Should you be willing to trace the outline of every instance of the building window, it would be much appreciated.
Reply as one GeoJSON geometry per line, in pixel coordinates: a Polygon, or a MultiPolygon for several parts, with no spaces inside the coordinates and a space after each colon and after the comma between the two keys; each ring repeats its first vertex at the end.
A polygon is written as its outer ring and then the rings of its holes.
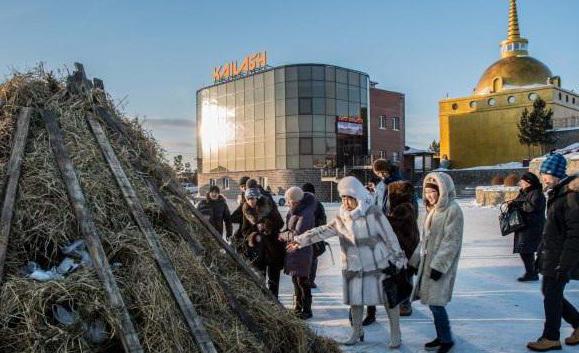
{"type": "Polygon", "coordinates": [[[310,155],[313,153],[312,150],[313,149],[312,142],[312,138],[300,138],[299,141],[300,145],[299,147],[299,151],[300,155],[310,155]]]}
{"type": "Polygon", "coordinates": [[[299,98],[299,114],[312,114],[312,99],[310,98],[299,98]]]}
{"type": "Polygon", "coordinates": [[[495,106],[496,104],[496,99],[494,98],[490,98],[488,101],[488,105],[491,106],[495,106]]]}
{"type": "Polygon", "coordinates": [[[228,177],[224,177],[223,180],[223,189],[225,190],[229,190],[230,188],[230,179],[228,177]]]}
{"type": "Polygon", "coordinates": [[[562,100],[562,94],[560,91],[558,95],[559,96],[559,100],[562,100]]]}
{"type": "Polygon", "coordinates": [[[209,184],[210,188],[212,186],[216,186],[216,180],[211,178],[209,180],[209,184]]]}
{"type": "Polygon", "coordinates": [[[265,189],[268,187],[268,178],[266,177],[261,176],[259,177],[258,178],[258,182],[260,186],[265,189]]]}
{"type": "Polygon", "coordinates": [[[570,96],[566,95],[566,103],[570,102],[569,101],[569,97],[570,96]]]}
{"type": "Polygon", "coordinates": [[[386,151],[381,151],[383,150],[379,151],[379,158],[384,159],[386,158],[386,151]]]}
{"type": "Polygon", "coordinates": [[[386,123],[387,119],[386,116],[382,115],[379,118],[379,128],[384,130],[385,128],[386,130],[386,123]]]}
{"type": "Polygon", "coordinates": [[[399,162],[399,152],[392,152],[392,161],[395,162],[399,162]]]}
{"type": "Polygon", "coordinates": [[[509,104],[514,104],[516,101],[516,97],[514,96],[509,96],[507,100],[509,104]]]}
{"type": "Polygon", "coordinates": [[[400,118],[398,117],[392,117],[392,129],[397,131],[400,130],[400,118]]]}
{"type": "Polygon", "coordinates": [[[475,109],[477,106],[477,102],[475,101],[471,101],[469,104],[470,108],[475,109]]]}
{"type": "Polygon", "coordinates": [[[530,93],[528,96],[529,100],[531,101],[535,101],[538,97],[537,93],[530,93]]]}
{"type": "Polygon", "coordinates": [[[455,110],[459,109],[458,108],[458,104],[457,103],[453,103],[452,105],[452,109],[455,110]]]}
{"type": "Polygon", "coordinates": [[[576,99],[577,98],[573,97],[572,102],[574,105],[576,103],[576,99]]]}

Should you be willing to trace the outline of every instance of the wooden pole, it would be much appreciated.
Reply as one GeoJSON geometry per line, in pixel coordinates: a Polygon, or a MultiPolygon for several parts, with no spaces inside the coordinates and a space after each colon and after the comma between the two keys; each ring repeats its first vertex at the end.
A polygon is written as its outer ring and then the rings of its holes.
{"type": "Polygon", "coordinates": [[[105,159],[117,183],[123,194],[126,203],[132,214],[133,218],[148,242],[157,263],[180,309],[193,337],[196,341],[200,350],[206,353],[217,353],[212,341],[205,328],[202,319],[197,313],[180,280],[175,269],[166,253],[159,242],[158,236],[143,210],[139,199],[114,152],[99,122],[92,115],[88,115],[87,120],[92,131],[99,145],[105,159]]]}
{"type": "Polygon", "coordinates": [[[7,167],[6,181],[5,185],[4,194],[0,219],[0,284],[2,283],[4,266],[14,212],[14,206],[23,157],[32,113],[32,108],[24,108],[20,113],[17,119],[17,124],[11,155],[7,167]]]}
{"type": "Polygon", "coordinates": [[[126,353],[139,353],[143,352],[138,336],[125,305],[111,269],[91,215],[73,165],[65,146],[62,131],[58,125],[55,113],[50,111],[44,111],[42,115],[48,131],[50,143],[61,174],[67,189],[69,199],[72,205],[76,219],[87,246],[97,273],[103,285],[110,304],[113,310],[117,315],[120,338],[126,353]]]}

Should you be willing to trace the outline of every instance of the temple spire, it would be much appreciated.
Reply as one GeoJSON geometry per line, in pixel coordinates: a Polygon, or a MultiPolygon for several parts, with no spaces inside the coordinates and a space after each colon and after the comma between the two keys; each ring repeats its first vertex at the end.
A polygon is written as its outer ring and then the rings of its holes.
{"type": "Polygon", "coordinates": [[[517,7],[516,0],[510,0],[509,21],[508,35],[507,39],[509,40],[513,40],[520,39],[520,34],[518,18],[517,7]]]}
{"type": "Polygon", "coordinates": [[[528,48],[528,40],[521,37],[520,32],[519,26],[517,5],[516,0],[510,0],[509,15],[509,22],[507,39],[501,42],[501,55],[503,58],[513,56],[521,56],[528,55],[527,46],[528,48]]]}

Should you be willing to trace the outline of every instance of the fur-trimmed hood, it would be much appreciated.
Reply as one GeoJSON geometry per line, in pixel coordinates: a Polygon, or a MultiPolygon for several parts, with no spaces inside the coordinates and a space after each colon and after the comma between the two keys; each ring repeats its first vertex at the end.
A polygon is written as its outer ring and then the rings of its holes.
{"type": "Polygon", "coordinates": [[[272,211],[274,207],[271,201],[268,197],[263,197],[258,199],[257,204],[255,208],[251,208],[247,203],[244,203],[242,209],[244,217],[252,224],[254,225],[259,223],[266,219],[272,211]]]}
{"type": "Polygon", "coordinates": [[[575,192],[579,192],[579,179],[578,175],[574,175],[569,177],[574,179],[570,181],[567,187],[569,191],[575,192]]]}
{"type": "Polygon", "coordinates": [[[358,179],[352,176],[349,176],[342,179],[338,184],[338,191],[341,196],[349,196],[355,198],[358,204],[354,210],[348,212],[342,205],[340,208],[340,217],[356,219],[365,216],[370,206],[372,206],[373,200],[371,195],[358,179]]]}
{"type": "Polygon", "coordinates": [[[435,208],[439,210],[445,210],[449,205],[456,197],[455,185],[452,179],[448,174],[441,172],[430,172],[425,178],[423,184],[423,199],[425,199],[424,191],[426,184],[431,183],[438,185],[439,191],[439,198],[435,208]]]}

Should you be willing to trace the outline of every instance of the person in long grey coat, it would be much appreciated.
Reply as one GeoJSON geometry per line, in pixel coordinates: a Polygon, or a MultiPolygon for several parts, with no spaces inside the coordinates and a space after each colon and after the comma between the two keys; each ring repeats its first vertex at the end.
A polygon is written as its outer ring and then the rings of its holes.
{"type": "Polygon", "coordinates": [[[326,225],[312,229],[295,238],[293,243],[288,244],[288,251],[293,251],[334,236],[339,238],[341,250],[343,285],[343,295],[344,303],[351,306],[353,326],[352,336],[343,344],[351,345],[363,340],[364,336],[362,327],[363,305],[385,305],[390,320],[390,347],[395,348],[401,345],[401,336],[399,324],[399,306],[389,309],[383,286],[383,280],[387,277],[383,270],[393,267],[401,269],[407,265],[407,259],[388,220],[379,207],[373,205],[373,200],[360,181],[354,177],[349,176],[342,179],[338,185],[338,190],[342,199],[342,204],[335,219],[326,225]]]}
{"type": "Polygon", "coordinates": [[[519,184],[521,189],[517,197],[509,203],[509,207],[516,207],[520,210],[526,225],[523,229],[515,232],[513,252],[519,254],[523,262],[525,269],[525,274],[517,280],[523,282],[530,281],[538,281],[539,279],[536,269],[535,262],[535,257],[541,238],[545,221],[545,216],[546,200],[542,190],[542,186],[537,176],[527,171],[521,178],[519,184]]]}
{"type": "MultiPolygon", "coordinates": [[[[312,298],[309,278],[313,259],[313,250],[312,246],[307,246],[287,254],[285,258],[284,272],[292,277],[292,282],[294,286],[294,311],[301,319],[308,319],[312,317],[312,298]]],[[[286,218],[286,231],[281,233],[280,238],[285,241],[292,241],[294,237],[298,236],[315,226],[315,213],[318,202],[314,195],[294,186],[290,188],[286,191],[285,195],[289,208],[286,218]]]]}
{"type": "Polygon", "coordinates": [[[455,200],[455,188],[452,179],[447,173],[434,172],[427,175],[423,184],[423,198],[426,206],[427,214],[422,232],[420,245],[414,253],[410,261],[410,265],[418,268],[417,279],[412,296],[413,300],[420,300],[423,304],[428,305],[433,314],[437,334],[437,338],[425,345],[425,350],[436,350],[440,353],[445,353],[450,351],[454,345],[447,313],[445,307],[451,300],[462,246],[464,220],[462,210],[455,200]]]}

